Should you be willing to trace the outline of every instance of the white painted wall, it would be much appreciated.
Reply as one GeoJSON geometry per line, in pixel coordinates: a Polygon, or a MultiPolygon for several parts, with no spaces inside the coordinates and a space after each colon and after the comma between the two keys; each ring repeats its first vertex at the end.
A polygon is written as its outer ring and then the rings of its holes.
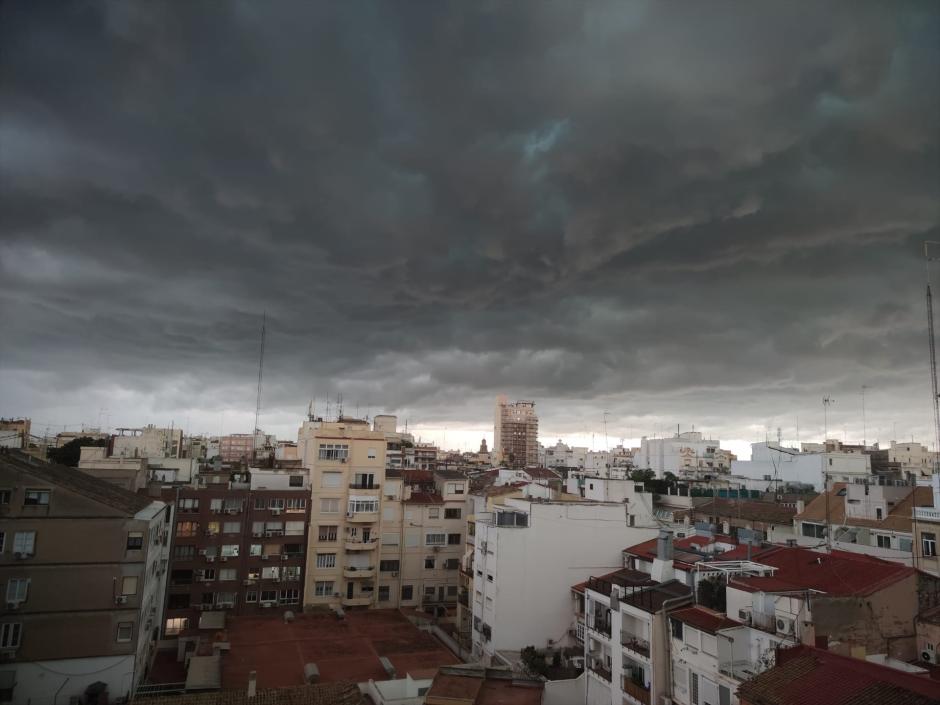
{"type": "Polygon", "coordinates": [[[781,447],[773,443],[754,443],[752,447],[752,459],[748,461],[732,461],[731,474],[757,481],[767,482],[767,478],[784,483],[798,483],[812,485],[818,492],[824,489],[824,472],[829,472],[829,483],[849,481],[871,475],[870,456],[848,453],[802,453],[794,449],[781,447]]]}
{"type": "Polygon", "coordinates": [[[72,696],[82,696],[86,688],[93,683],[101,681],[109,684],[109,696],[112,700],[132,694],[135,659],[133,655],[89,658],[63,659],[34,662],[11,663],[0,667],[4,671],[14,670],[16,674],[13,702],[32,705],[67,704],[72,696]]]}
{"type": "Polygon", "coordinates": [[[565,641],[573,624],[570,602],[570,587],[594,575],[610,572],[622,564],[621,552],[624,547],[656,537],[656,529],[628,528],[625,505],[560,502],[541,504],[511,498],[506,504],[529,513],[529,528],[496,527],[480,519],[487,515],[477,515],[474,567],[473,614],[492,628],[492,640],[484,643],[479,632],[473,632],[473,642],[482,645],[482,652],[488,656],[497,650],[519,650],[527,645],[546,646],[548,640],[565,641]]]}

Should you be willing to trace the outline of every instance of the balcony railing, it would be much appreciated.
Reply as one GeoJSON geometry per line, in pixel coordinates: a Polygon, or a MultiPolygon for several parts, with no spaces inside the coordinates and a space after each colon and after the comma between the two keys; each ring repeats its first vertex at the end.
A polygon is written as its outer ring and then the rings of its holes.
{"type": "Polygon", "coordinates": [[[612,678],[612,674],[610,670],[604,667],[600,662],[594,662],[589,665],[589,670],[590,670],[597,675],[607,682],[611,682],[612,678]]]}
{"type": "Polygon", "coordinates": [[[370,482],[354,482],[349,484],[349,489],[366,490],[380,490],[380,483],[370,482]]]}
{"type": "Polygon", "coordinates": [[[932,507],[916,507],[914,510],[916,519],[920,521],[925,521],[940,522],[940,509],[932,507]]]}
{"type": "Polygon", "coordinates": [[[763,670],[755,663],[744,660],[724,662],[719,663],[719,671],[724,674],[741,681],[748,680],[759,674],[763,670]]]}
{"type": "Polygon", "coordinates": [[[611,625],[609,620],[602,617],[594,617],[590,622],[590,626],[593,630],[601,633],[605,635],[609,638],[611,635],[611,625]]]}
{"type": "Polygon", "coordinates": [[[622,689],[627,696],[645,705],[651,705],[650,689],[635,682],[630,678],[623,678],[622,689]]]}
{"type": "Polygon", "coordinates": [[[648,658],[650,655],[650,645],[648,641],[628,634],[622,634],[622,646],[632,651],[648,658]]]}

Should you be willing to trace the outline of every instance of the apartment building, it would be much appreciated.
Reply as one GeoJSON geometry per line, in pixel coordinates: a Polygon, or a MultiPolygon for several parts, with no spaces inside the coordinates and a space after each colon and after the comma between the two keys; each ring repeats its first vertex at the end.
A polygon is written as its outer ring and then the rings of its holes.
{"type": "Polygon", "coordinates": [[[819,495],[794,517],[795,534],[800,545],[811,546],[827,545],[840,550],[868,554],[910,566],[915,565],[914,546],[914,512],[922,508],[930,508],[933,504],[933,493],[931,487],[920,487],[904,482],[889,482],[885,484],[859,483],[837,483],[826,493],[819,495]]]}
{"type": "Polygon", "coordinates": [[[494,445],[495,461],[518,467],[527,467],[539,465],[538,417],[535,411],[535,403],[531,401],[518,401],[510,403],[505,395],[501,395],[497,398],[494,423],[494,445]]]}
{"type": "Polygon", "coordinates": [[[502,505],[493,506],[490,512],[474,512],[473,588],[468,600],[472,605],[472,649],[474,656],[491,663],[502,652],[519,650],[530,644],[543,649],[547,645],[574,643],[568,631],[573,628],[567,592],[572,584],[620,565],[622,547],[631,541],[655,536],[655,529],[632,527],[625,506],[620,503],[532,500],[510,498],[502,505]]]}
{"type": "Polygon", "coordinates": [[[164,630],[165,636],[174,636],[198,628],[203,613],[222,610],[237,615],[256,614],[279,608],[298,608],[303,602],[310,509],[310,487],[307,470],[302,469],[280,470],[251,469],[234,482],[200,482],[195,485],[167,487],[162,490],[163,499],[176,505],[164,630]]]}
{"type": "Polygon", "coordinates": [[[253,457],[257,439],[255,434],[246,434],[230,434],[219,437],[219,455],[224,462],[250,461],[253,457]]]}
{"type": "Polygon", "coordinates": [[[384,432],[371,430],[366,421],[344,418],[338,421],[306,421],[298,439],[298,454],[310,472],[313,503],[311,507],[304,598],[305,606],[367,607],[376,605],[379,592],[376,588],[378,542],[381,532],[386,471],[386,437],[384,432]]]}
{"type": "Polygon", "coordinates": [[[112,440],[112,447],[110,455],[114,457],[137,458],[180,458],[183,442],[183,430],[176,428],[158,428],[151,424],[142,428],[120,428],[112,440]]]}
{"type": "Polygon", "coordinates": [[[378,569],[378,592],[376,607],[419,607],[440,612],[455,605],[458,597],[460,561],[465,548],[467,477],[456,471],[438,471],[407,470],[403,471],[387,471],[382,512],[378,569]]]}
{"type": "Polygon", "coordinates": [[[653,470],[660,479],[667,471],[679,476],[699,471],[726,472],[730,469],[731,454],[721,449],[719,439],[706,439],[700,431],[681,432],[670,438],[642,438],[640,449],[634,460],[636,467],[653,470]]]}
{"type": "Polygon", "coordinates": [[[34,703],[66,702],[81,697],[91,683],[104,682],[111,698],[130,697],[145,674],[157,639],[164,598],[172,506],[138,495],[66,467],[48,464],[11,451],[0,453],[0,577],[6,593],[0,623],[0,701],[34,703]]]}
{"type": "Polygon", "coordinates": [[[27,418],[16,419],[14,418],[0,418],[0,447],[16,449],[25,449],[29,446],[31,431],[31,420],[27,418]]]}
{"type": "Polygon", "coordinates": [[[837,482],[872,482],[871,460],[869,455],[847,451],[826,450],[807,452],[769,442],[751,444],[752,453],[749,461],[731,461],[731,474],[734,479],[740,478],[751,489],[777,492],[788,486],[811,486],[817,493],[837,482]]]}
{"type": "Polygon", "coordinates": [[[940,537],[940,474],[933,474],[930,479],[930,487],[932,498],[932,505],[916,506],[913,511],[912,530],[914,534],[913,550],[914,554],[914,567],[926,572],[934,576],[940,576],[940,557],[938,557],[938,537],[940,537]]]}

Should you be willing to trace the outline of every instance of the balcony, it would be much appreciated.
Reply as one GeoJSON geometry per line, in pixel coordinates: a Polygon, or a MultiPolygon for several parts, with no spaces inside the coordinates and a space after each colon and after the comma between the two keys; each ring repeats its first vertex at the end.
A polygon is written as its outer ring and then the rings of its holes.
{"type": "Polygon", "coordinates": [[[378,512],[347,512],[346,519],[348,522],[359,523],[374,523],[378,521],[379,517],[378,512]]]}
{"type": "Polygon", "coordinates": [[[588,667],[590,671],[609,683],[612,681],[612,674],[610,670],[606,668],[598,662],[592,662],[588,667]]]}
{"type": "Polygon", "coordinates": [[[594,618],[589,621],[589,625],[592,630],[600,633],[608,638],[611,636],[611,627],[609,619],[602,617],[595,616],[594,618]]]}
{"type": "Polygon", "coordinates": [[[460,590],[457,597],[458,603],[465,607],[469,607],[469,591],[465,590],[460,590]]]}
{"type": "Polygon", "coordinates": [[[370,578],[374,577],[375,573],[375,568],[373,567],[358,568],[354,567],[346,567],[343,571],[343,576],[347,578],[359,579],[370,578]]]}
{"type": "Polygon", "coordinates": [[[643,705],[651,705],[651,700],[650,689],[633,681],[631,678],[623,678],[622,691],[634,702],[640,703],[643,705]]]}
{"type": "Polygon", "coordinates": [[[375,482],[369,483],[360,483],[354,482],[349,484],[349,489],[360,490],[373,490],[377,491],[380,490],[380,484],[375,482]]]}
{"type": "Polygon", "coordinates": [[[378,544],[377,540],[374,539],[369,541],[359,541],[347,540],[345,543],[345,550],[350,551],[363,551],[374,550],[378,544]]]}
{"type": "Polygon", "coordinates": [[[935,522],[940,523],[940,509],[932,507],[916,507],[914,510],[916,520],[918,521],[935,522]]]}
{"type": "Polygon", "coordinates": [[[648,641],[632,635],[623,633],[622,636],[622,646],[626,649],[646,658],[650,658],[650,645],[648,641]]]}
{"type": "Polygon", "coordinates": [[[347,607],[368,606],[372,603],[372,596],[359,596],[357,597],[343,597],[341,602],[343,606],[347,607]]]}
{"type": "Polygon", "coordinates": [[[744,681],[754,677],[762,671],[761,667],[755,663],[745,660],[733,661],[721,662],[719,665],[719,671],[723,674],[740,681],[744,681]]]}

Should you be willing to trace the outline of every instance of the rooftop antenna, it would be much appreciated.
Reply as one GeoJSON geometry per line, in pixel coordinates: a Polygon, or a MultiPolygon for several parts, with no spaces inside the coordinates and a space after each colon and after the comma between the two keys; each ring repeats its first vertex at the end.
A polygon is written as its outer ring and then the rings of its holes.
{"type": "Polygon", "coordinates": [[[822,401],[824,408],[824,435],[823,444],[825,449],[828,436],[828,410],[831,405],[835,403],[835,399],[828,396],[825,396],[822,401]]]}
{"type": "Polygon", "coordinates": [[[865,403],[865,397],[866,391],[870,386],[863,384],[861,388],[862,420],[863,420],[863,451],[867,446],[867,427],[865,403]]]}
{"type": "Polygon", "coordinates": [[[609,413],[606,409],[603,413],[603,420],[605,436],[605,450],[609,452],[609,447],[607,425],[607,420],[609,413]]]}
{"type": "MultiPolygon", "coordinates": [[[[932,304],[932,296],[930,284],[930,262],[934,259],[929,254],[929,245],[940,245],[940,243],[925,240],[924,246],[925,262],[927,283],[926,288],[926,299],[928,323],[929,357],[934,418],[934,427],[936,447],[940,451],[940,397],[938,397],[938,385],[934,327],[934,320],[932,304]]],[[[934,473],[940,472],[937,457],[935,455],[934,468],[934,473]]]]}
{"type": "Polygon", "coordinates": [[[343,396],[341,392],[337,396],[337,420],[342,422],[343,414],[343,396]]]}
{"type": "Polygon", "coordinates": [[[256,407],[254,426],[254,433],[257,434],[260,430],[259,425],[262,400],[263,378],[263,364],[265,348],[266,326],[266,310],[263,315],[261,334],[259,365],[257,388],[256,407]]]}

